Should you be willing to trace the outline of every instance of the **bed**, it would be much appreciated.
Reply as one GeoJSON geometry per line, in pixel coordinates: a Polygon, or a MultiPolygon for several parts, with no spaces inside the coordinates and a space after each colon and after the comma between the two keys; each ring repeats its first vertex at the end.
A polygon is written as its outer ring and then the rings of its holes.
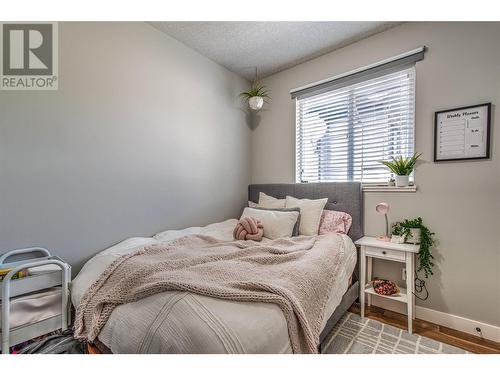
{"type": "MultiPolygon", "coordinates": [[[[100,332],[96,344],[101,350],[116,353],[292,353],[287,328],[287,323],[280,308],[276,304],[224,300],[188,292],[168,291],[149,296],[141,300],[116,307],[100,332]]],[[[359,287],[356,270],[357,255],[352,241],[362,237],[362,198],[360,183],[312,183],[308,184],[266,184],[250,185],[248,192],[249,200],[256,202],[260,192],[280,198],[290,195],[300,198],[328,198],[328,208],[349,213],[354,218],[349,237],[343,236],[347,250],[342,257],[342,270],[334,281],[334,285],[328,298],[321,327],[319,350],[329,332],[358,296],[359,287]]],[[[72,284],[72,303],[77,306],[88,288],[114,260],[143,246],[171,241],[190,234],[200,234],[214,237],[221,241],[230,241],[237,219],[232,219],[219,223],[215,223],[208,226],[166,231],[149,238],[139,237],[129,239],[98,254],[86,263],[72,284]]]]}

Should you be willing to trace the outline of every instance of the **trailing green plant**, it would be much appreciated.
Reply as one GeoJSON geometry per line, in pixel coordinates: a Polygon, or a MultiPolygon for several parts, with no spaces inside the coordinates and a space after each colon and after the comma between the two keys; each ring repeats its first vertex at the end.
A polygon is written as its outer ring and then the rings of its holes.
{"type": "Polygon", "coordinates": [[[405,157],[405,158],[401,156],[397,157],[392,157],[392,161],[379,161],[383,164],[389,168],[391,172],[397,175],[401,176],[410,175],[413,170],[417,160],[422,154],[415,153],[410,157],[405,157]]]}
{"type": "Polygon", "coordinates": [[[240,93],[240,96],[244,96],[247,100],[253,97],[262,97],[264,100],[264,102],[268,103],[267,99],[270,99],[269,92],[266,87],[257,82],[256,82],[252,84],[251,88],[247,91],[240,93]]]}
{"type": "Polygon", "coordinates": [[[423,224],[423,218],[419,217],[414,219],[407,219],[401,222],[395,223],[392,228],[392,233],[403,237],[405,242],[411,233],[409,229],[414,228],[420,229],[421,233],[420,242],[420,247],[418,255],[419,265],[416,272],[423,270],[426,278],[430,275],[434,275],[432,269],[434,265],[433,260],[434,258],[431,252],[431,247],[435,245],[435,239],[432,237],[436,234],[432,232],[423,224]]]}

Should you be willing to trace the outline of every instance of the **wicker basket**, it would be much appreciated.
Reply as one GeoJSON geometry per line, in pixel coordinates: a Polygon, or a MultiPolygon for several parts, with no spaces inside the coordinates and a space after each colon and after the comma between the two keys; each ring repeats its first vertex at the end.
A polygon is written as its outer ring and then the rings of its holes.
{"type": "Polygon", "coordinates": [[[393,281],[377,278],[375,278],[372,282],[373,288],[375,292],[376,293],[380,295],[386,295],[386,296],[398,294],[400,293],[400,290],[396,283],[392,282],[393,281]]]}

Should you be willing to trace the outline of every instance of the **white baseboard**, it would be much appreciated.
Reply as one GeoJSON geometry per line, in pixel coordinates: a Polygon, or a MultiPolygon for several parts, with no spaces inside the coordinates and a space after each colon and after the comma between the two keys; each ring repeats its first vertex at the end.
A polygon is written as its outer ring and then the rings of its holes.
{"type": "MultiPolygon", "coordinates": [[[[446,313],[420,306],[416,306],[415,312],[416,318],[440,325],[446,327],[453,329],[500,343],[500,327],[485,323],[462,317],[446,313]],[[476,327],[481,328],[481,333],[476,332],[476,327]]],[[[380,298],[375,295],[372,299],[372,304],[382,308],[404,314],[406,314],[406,305],[384,298],[380,298]]]]}

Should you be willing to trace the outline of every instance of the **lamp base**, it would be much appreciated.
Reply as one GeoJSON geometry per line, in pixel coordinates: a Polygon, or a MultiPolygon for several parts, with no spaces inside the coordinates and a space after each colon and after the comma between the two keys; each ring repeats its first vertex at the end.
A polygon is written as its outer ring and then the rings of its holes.
{"type": "Polygon", "coordinates": [[[380,236],[376,237],[377,240],[385,242],[390,242],[391,240],[391,238],[387,236],[380,236]]]}

